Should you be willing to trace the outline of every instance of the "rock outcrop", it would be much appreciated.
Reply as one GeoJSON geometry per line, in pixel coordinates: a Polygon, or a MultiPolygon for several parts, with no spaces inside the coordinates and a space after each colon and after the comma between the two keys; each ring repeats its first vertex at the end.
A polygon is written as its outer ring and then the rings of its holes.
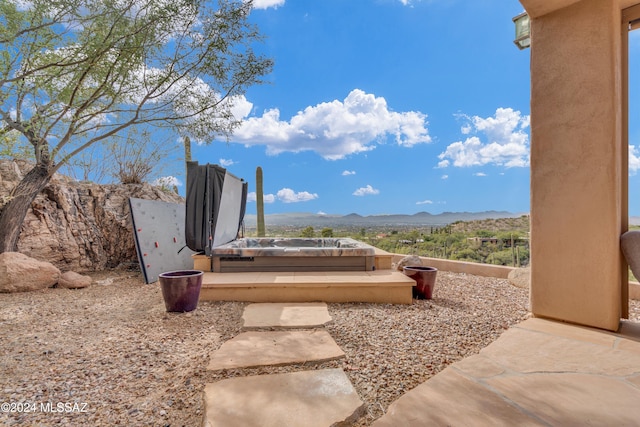
{"type": "MultiPolygon", "coordinates": [[[[50,262],[63,271],[93,271],[116,267],[124,263],[136,263],[137,259],[128,202],[129,197],[178,203],[185,202],[179,195],[148,184],[106,185],[84,182],[78,182],[66,176],[56,174],[41,194],[37,196],[25,218],[18,244],[18,251],[40,260],[50,262]]],[[[0,161],[0,206],[3,198],[7,196],[32,165],[24,161],[5,161],[0,161]]]]}

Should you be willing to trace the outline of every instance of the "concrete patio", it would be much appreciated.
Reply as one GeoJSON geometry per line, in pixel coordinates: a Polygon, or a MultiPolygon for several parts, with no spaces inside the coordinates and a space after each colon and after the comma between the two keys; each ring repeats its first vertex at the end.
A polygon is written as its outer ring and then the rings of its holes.
{"type": "Polygon", "coordinates": [[[375,427],[394,426],[640,426],[640,323],[623,322],[619,333],[615,333],[536,318],[531,318],[509,329],[496,341],[476,355],[456,363],[404,395],[390,406],[386,414],[373,423],[375,427]]]}
{"type": "MultiPolygon", "coordinates": [[[[341,368],[315,370],[307,369],[295,372],[267,375],[258,375],[226,379],[206,385],[204,394],[205,408],[204,426],[253,426],[260,427],[349,425],[360,417],[364,405],[346,374],[341,368]]],[[[271,328],[275,330],[244,332],[225,343],[212,354],[208,369],[212,371],[263,366],[278,366],[290,364],[309,363],[315,364],[328,360],[345,358],[344,353],[324,328],[325,324],[331,321],[326,303],[259,303],[246,306],[243,316],[245,330],[258,327],[271,328]]]]}
{"type": "MultiPolygon", "coordinates": [[[[475,355],[453,364],[430,379],[409,391],[389,406],[385,414],[373,422],[372,426],[638,426],[640,422],[640,323],[623,322],[618,333],[537,318],[530,318],[508,329],[494,342],[475,355]]],[[[328,426],[340,421],[351,426],[362,414],[362,402],[342,369],[321,370],[228,379],[206,386],[205,399],[208,425],[269,425],[288,426],[307,425],[328,426]]],[[[209,370],[284,364],[345,357],[341,350],[322,327],[331,320],[325,303],[282,304],[264,303],[246,306],[244,330],[260,327],[276,328],[281,331],[245,332],[226,343],[212,355],[209,370]],[[315,328],[296,332],[290,328],[315,328]],[[323,338],[315,343],[314,336],[323,338]]]]}

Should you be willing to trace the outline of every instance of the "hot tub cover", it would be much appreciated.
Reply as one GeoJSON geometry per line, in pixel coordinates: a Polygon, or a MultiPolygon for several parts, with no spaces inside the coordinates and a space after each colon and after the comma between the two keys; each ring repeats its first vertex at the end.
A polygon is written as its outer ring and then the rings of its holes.
{"type": "Polygon", "coordinates": [[[185,238],[187,246],[192,250],[198,252],[203,252],[207,255],[211,255],[211,248],[235,240],[242,226],[245,214],[247,194],[247,183],[230,173],[220,166],[211,164],[199,165],[197,161],[187,162],[187,180],[185,226],[185,238]]]}

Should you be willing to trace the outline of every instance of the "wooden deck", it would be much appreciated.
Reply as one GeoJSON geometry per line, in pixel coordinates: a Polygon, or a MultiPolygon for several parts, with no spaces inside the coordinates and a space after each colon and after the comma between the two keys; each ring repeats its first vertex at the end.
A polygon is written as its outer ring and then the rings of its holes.
{"type": "Polygon", "coordinates": [[[205,272],[200,297],[200,301],[239,301],[262,302],[310,302],[314,301],[335,302],[366,302],[379,303],[412,304],[412,288],[416,283],[401,272],[389,270],[351,272],[341,271],[311,272],[260,272],[226,273],[205,272]]]}
{"type": "Polygon", "coordinates": [[[334,302],[359,302],[412,304],[412,290],[415,282],[400,272],[391,270],[393,255],[376,248],[373,271],[339,271],[339,266],[334,271],[327,267],[320,271],[285,271],[215,272],[211,258],[204,255],[194,255],[194,268],[205,272],[199,300],[208,301],[288,302],[311,302],[315,301],[334,302]]]}

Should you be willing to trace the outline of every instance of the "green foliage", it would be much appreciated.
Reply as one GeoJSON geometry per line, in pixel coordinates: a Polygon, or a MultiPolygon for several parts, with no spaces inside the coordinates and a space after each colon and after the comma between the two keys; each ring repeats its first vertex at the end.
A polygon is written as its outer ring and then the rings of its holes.
{"type": "Polygon", "coordinates": [[[313,238],[315,236],[315,232],[313,227],[311,226],[309,226],[305,228],[300,232],[301,237],[309,238],[313,238]]]}
{"type": "Polygon", "coordinates": [[[239,123],[232,113],[235,99],[272,70],[272,61],[256,54],[251,47],[262,38],[248,19],[253,4],[237,0],[176,0],[169,2],[154,0],[127,1],[105,0],[1,0],[0,5],[0,103],[1,135],[10,130],[20,133],[30,145],[37,162],[53,172],[87,147],[119,133],[126,128],[144,123],[170,127],[181,134],[207,141],[219,136],[228,136],[239,123]]]}
{"type": "Polygon", "coordinates": [[[128,128],[144,125],[169,128],[179,135],[209,141],[221,137],[229,138],[240,122],[233,114],[234,105],[250,86],[259,83],[272,70],[273,61],[255,53],[252,46],[263,39],[249,19],[253,1],[233,0],[134,0],[0,0],[0,137],[16,132],[30,146],[37,165],[16,186],[16,197],[6,202],[0,212],[0,252],[16,250],[18,238],[29,205],[57,171],[89,147],[123,133],[128,128]]]}
{"type": "MultiPolygon", "coordinates": [[[[389,252],[401,254],[414,254],[422,256],[451,259],[455,260],[511,266],[523,266],[529,263],[529,250],[525,232],[521,230],[512,230],[478,229],[482,224],[481,221],[469,227],[469,223],[459,222],[444,227],[427,229],[423,231],[416,229],[411,229],[401,232],[393,229],[388,236],[369,243],[389,252]],[[473,231],[465,232],[455,231],[466,229],[473,231]]],[[[491,220],[490,225],[497,225],[497,221],[491,220]]]]}
{"type": "Polygon", "coordinates": [[[482,263],[484,260],[481,253],[471,248],[465,248],[455,252],[451,255],[451,259],[456,260],[470,262],[477,262],[482,263]]]}
{"type": "Polygon", "coordinates": [[[0,129],[0,158],[12,159],[33,160],[33,154],[30,146],[24,143],[24,140],[18,139],[18,132],[7,132],[3,133],[0,129]]]}
{"type": "Polygon", "coordinates": [[[492,252],[487,256],[486,263],[498,265],[506,265],[513,266],[513,259],[512,252],[509,248],[509,250],[504,250],[492,252]]]}
{"type": "Polygon", "coordinates": [[[333,236],[333,229],[331,228],[323,228],[321,231],[321,237],[326,238],[334,237],[333,236]]]}

